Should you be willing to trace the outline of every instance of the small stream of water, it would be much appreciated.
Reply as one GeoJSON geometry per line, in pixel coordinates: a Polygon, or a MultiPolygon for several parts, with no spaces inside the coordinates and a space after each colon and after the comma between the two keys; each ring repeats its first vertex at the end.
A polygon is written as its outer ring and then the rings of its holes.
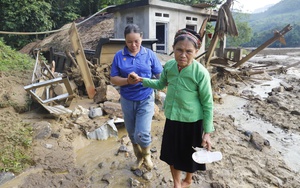
{"type": "MultiPolygon", "coordinates": [[[[227,116],[231,115],[235,118],[235,122],[236,126],[240,127],[245,130],[258,132],[260,135],[269,141],[271,146],[279,152],[280,152],[284,160],[289,167],[296,172],[300,172],[300,165],[299,161],[300,157],[300,149],[299,151],[300,137],[299,132],[285,131],[280,128],[274,126],[270,123],[266,122],[261,119],[251,116],[246,112],[244,111],[243,107],[248,101],[244,99],[234,96],[228,95],[224,97],[224,104],[215,104],[215,109],[223,114],[227,116]],[[268,131],[275,133],[273,134],[269,134],[268,131]]],[[[276,79],[271,80],[261,85],[254,88],[246,87],[245,90],[251,90],[258,94],[264,98],[267,96],[267,92],[271,91],[271,89],[279,86],[280,80],[276,79]]]]}

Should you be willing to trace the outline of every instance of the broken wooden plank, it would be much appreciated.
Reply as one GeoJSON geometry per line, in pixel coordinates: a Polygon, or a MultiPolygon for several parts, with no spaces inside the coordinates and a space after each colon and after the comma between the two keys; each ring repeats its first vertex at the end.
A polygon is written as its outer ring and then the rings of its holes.
{"type": "Polygon", "coordinates": [[[87,93],[88,93],[88,97],[91,99],[94,97],[95,93],[95,87],[92,79],[92,75],[88,66],[88,65],[84,52],[82,45],[80,41],[79,36],[75,23],[73,22],[71,27],[69,31],[69,34],[71,42],[74,52],[75,56],[81,72],[81,75],[83,79],[87,93]]]}
{"type": "Polygon", "coordinates": [[[237,67],[241,66],[243,64],[259,52],[273,43],[281,37],[292,29],[292,25],[291,27],[289,23],[287,26],[283,28],[280,32],[275,32],[273,37],[268,40],[256,49],[243,58],[238,62],[234,65],[232,66],[236,68],[237,67]]]}
{"type": "Polygon", "coordinates": [[[212,38],[208,51],[207,49],[208,53],[206,53],[205,60],[205,66],[208,67],[213,54],[217,44],[219,38],[217,34],[214,34],[213,38],[212,38]]]}

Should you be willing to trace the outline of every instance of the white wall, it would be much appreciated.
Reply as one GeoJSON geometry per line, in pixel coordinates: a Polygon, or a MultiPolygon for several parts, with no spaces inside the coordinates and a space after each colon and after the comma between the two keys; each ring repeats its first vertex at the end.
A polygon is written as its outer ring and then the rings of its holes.
{"type": "MultiPolygon", "coordinates": [[[[173,39],[175,34],[178,30],[186,27],[186,25],[197,25],[197,31],[199,31],[203,21],[206,17],[201,13],[205,10],[188,6],[171,3],[163,1],[152,0],[150,5],[142,7],[131,8],[126,10],[115,13],[115,38],[124,38],[124,29],[127,25],[126,21],[126,17],[133,17],[133,23],[138,24],[144,34],[143,38],[149,38],[151,39],[156,38],[156,22],[167,23],[168,34],[167,37],[167,53],[172,52],[173,39]],[[169,14],[169,18],[163,17],[159,17],[155,16],[156,12],[169,14]],[[197,21],[186,20],[186,16],[193,18],[197,18],[197,21]]],[[[199,49],[199,54],[204,52],[204,46],[203,44],[200,50],[199,49]]],[[[205,44],[205,41],[202,42],[205,44]]]]}

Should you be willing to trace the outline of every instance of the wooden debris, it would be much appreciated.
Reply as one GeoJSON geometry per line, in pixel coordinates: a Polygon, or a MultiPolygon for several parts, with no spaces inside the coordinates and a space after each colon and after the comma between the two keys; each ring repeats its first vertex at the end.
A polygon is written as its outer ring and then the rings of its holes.
{"type": "Polygon", "coordinates": [[[93,82],[92,77],[90,70],[88,66],[88,63],[86,59],[82,45],[80,41],[77,29],[75,23],[73,23],[69,31],[70,40],[76,57],[77,62],[80,68],[81,75],[83,79],[87,93],[88,93],[88,97],[91,99],[94,97],[95,93],[95,87],[93,82]]]}

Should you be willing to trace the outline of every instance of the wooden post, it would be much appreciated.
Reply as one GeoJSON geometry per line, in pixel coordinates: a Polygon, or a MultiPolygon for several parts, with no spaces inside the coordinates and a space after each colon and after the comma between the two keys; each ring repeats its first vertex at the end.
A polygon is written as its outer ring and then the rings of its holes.
{"type": "Polygon", "coordinates": [[[219,39],[218,34],[215,33],[212,40],[211,39],[211,43],[208,50],[207,49],[208,53],[206,53],[205,60],[205,66],[208,67],[209,65],[210,59],[211,61],[212,54],[213,54],[217,44],[218,40],[219,39]]]}
{"type": "Polygon", "coordinates": [[[81,75],[83,79],[88,95],[88,96],[91,100],[94,96],[95,94],[95,87],[92,78],[84,52],[82,45],[80,41],[77,29],[75,24],[74,21],[69,31],[69,35],[76,59],[81,72],[81,75]]]}

